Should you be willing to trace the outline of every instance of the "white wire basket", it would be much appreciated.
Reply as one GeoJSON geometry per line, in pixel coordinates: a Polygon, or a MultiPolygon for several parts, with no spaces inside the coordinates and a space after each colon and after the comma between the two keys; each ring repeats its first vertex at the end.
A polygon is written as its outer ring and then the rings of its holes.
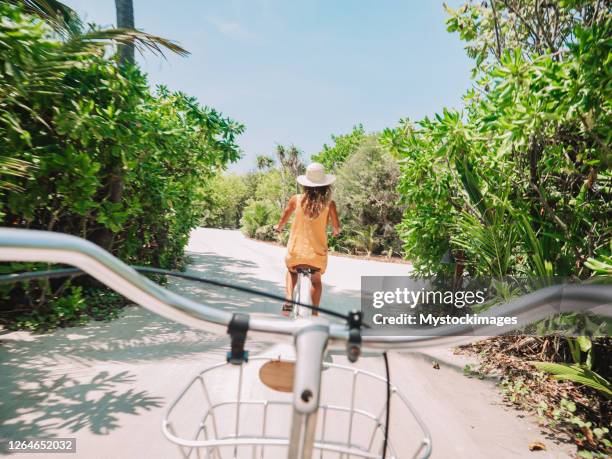
{"type": "MultiPolygon", "coordinates": [[[[269,459],[287,457],[292,410],[292,394],[273,390],[261,383],[259,373],[260,366],[274,359],[259,356],[250,358],[248,363],[237,365],[222,363],[208,367],[197,374],[169,406],[163,419],[162,429],[166,437],[178,446],[183,457],[216,459],[235,458],[269,459]]],[[[370,372],[347,366],[324,362],[322,375],[321,392],[313,457],[322,459],[333,458],[382,458],[386,413],[386,378],[370,372]]],[[[391,385],[391,417],[387,453],[387,459],[411,458],[428,458],[431,452],[431,441],[427,428],[405,396],[391,385]]],[[[282,362],[295,362],[291,358],[282,362]]]]}

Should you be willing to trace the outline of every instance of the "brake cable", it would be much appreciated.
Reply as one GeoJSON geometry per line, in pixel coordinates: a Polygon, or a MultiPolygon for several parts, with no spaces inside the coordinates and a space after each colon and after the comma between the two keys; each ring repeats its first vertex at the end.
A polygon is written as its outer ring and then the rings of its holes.
{"type": "MultiPolygon", "coordinates": [[[[199,282],[219,287],[223,287],[280,301],[281,302],[290,302],[285,297],[278,295],[251,288],[202,277],[186,273],[173,271],[157,268],[132,265],[131,267],[138,272],[142,273],[166,275],[170,276],[199,282]]],[[[45,278],[58,278],[70,276],[79,276],[87,273],[78,268],[63,268],[50,270],[18,273],[0,275],[0,285],[4,284],[34,280],[45,278]]],[[[354,323],[354,316],[355,312],[351,312],[346,315],[323,307],[319,307],[291,300],[291,304],[318,311],[325,314],[344,320],[349,324],[354,323]]],[[[366,323],[360,325],[366,328],[370,328],[366,323]]]]}
{"type": "Polygon", "coordinates": [[[386,405],[385,422],[385,426],[383,442],[382,459],[386,459],[387,450],[388,444],[390,415],[391,397],[391,391],[390,372],[387,352],[386,351],[382,353],[384,361],[386,376],[386,405]]]}
{"type": "MultiPolygon", "coordinates": [[[[347,356],[350,362],[355,362],[361,353],[361,335],[360,331],[362,327],[371,328],[366,324],[362,322],[362,313],[358,311],[351,311],[346,316],[335,311],[290,300],[292,304],[301,306],[312,310],[316,309],[320,312],[346,321],[349,326],[349,338],[347,342],[347,356]]],[[[194,275],[157,268],[138,266],[130,266],[137,271],[142,273],[166,275],[216,286],[228,288],[284,302],[287,301],[284,297],[250,288],[210,279],[194,275]]],[[[238,318],[235,313],[228,329],[232,339],[232,345],[227,357],[228,363],[239,364],[248,360],[248,351],[244,351],[244,343],[248,326],[248,314],[241,314],[238,318]],[[240,326],[234,326],[237,320],[240,326]]],[[[87,273],[78,268],[61,268],[52,270],[16,273],[0,275],[0,285],[4,284],[41,279],[59,278],[70,276],[79,276],[87,273]]],[[[386,416],[382,458],[386,459],[389,431],[391,392],[390,374],[387,353],[383,352],[383,356],[385,364],[386,378],[386,416]]]]}

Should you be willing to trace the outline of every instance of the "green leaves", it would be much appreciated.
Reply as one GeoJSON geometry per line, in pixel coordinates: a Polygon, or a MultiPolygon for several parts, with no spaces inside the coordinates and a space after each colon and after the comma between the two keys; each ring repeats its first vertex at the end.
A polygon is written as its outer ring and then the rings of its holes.
{"type": "MultiPolygon", "coordinates": [[[[399,229],[406,253],[418,271],[424,274],[440,273],[448,269],[438,261],[447,250],[470,254],[467,263],[470,274],[479,273],[483,275],[524,274],[550,278],[553,274],[586,277],[591,273],[582,266],[604,267],[587,259],[608,245],[611,237],[609,217],[612,212],[612,178],[609,167],[612,115],[611,71],[601,65],[612,55],[612,46],[608,38],[612,32],[612,21],[599,18],[591,26],[576,27],[577,42],[564,51],[562,59],[555,55],[530,55],[528,46],[505,47],[495,60],[480,68],[476,87],[466,95],[463,113],[447,109],[413,124],[403,119],[395,129],[385,129],[384,140],[395,157],[399,158],[402,174],[398,188],[406,205],[403,222],[399,229]]],[[[480,34],[490,29],[491,8],[471,5],[448,11],[450,28],[474,27],[480,34]]],[[[505,17],[498,23],[503,28],[505,17]]]]}
{"type": "Polygon", "coordinates": [[[451,242],[454,246],[462,248],[467,256],[467,263],[474,265],[475,274],[494,277],[500,279],[509,274],[514,266],[513,254],[518,237],[518,233],[509,216],[501,209],[491,209],[489,221],[481,221],[472,214],[465,212],[461,213],[455,226],[456,234],[452,237],[451,242]]]}
{"type": "Polygon", "coordinates": [[[323,164],[328,171],[332,172],[336,170],[350,155],[354,153],[367,137],[363,125],[359,124],[353,128],[352,132],[348,134],[335,136],[331,135],[334,145],[330,146],[324,143],[322,152],[312,156],[312,160],[323,164]]]}
{"type": "MultiPolygon", "coordinates": [[[[11,188],[1,196],[0,211],[5,225],[25,226],[74,234],[93,240],[103,229],[112,231],[111,251],[129,263],[150,264],[171,268],[180,266],[190,230],[199,224],[206,197],[206,185],[224,166],[240,157],[236,139],[245,127],[211,108],[202,106],[192,97],[160,87],[156,92],[151,92],[146,78],[137,67],[119,66],[114,58],[104,57],[104,44],[147,38],[135,31],[96,31],[60,39],[46,23],[0,2],[3,19],[0,26],[0,158],[10,158],[0,164],[0,182],[11,188]]],[[[157,44],[171,47],[171,42],[157,44]]]]}
{"type": "Polygon", "coordinates": [[[371,135],[364,138],[361,143],[336,171],[337,180],[334,186],[334,199],[338,208],[343,230],[339,237],[334,240],[337,246],[356,253],[377,254],[382,252],[399,254],[401,250],[401,242],[394,226],[401,222],[403,206],[400,200],[400,193],[395,189],[399,178],[399,167],[387,148],[380,144],[378,135],[371,135]]]}
{"type": "Polygon", "coordinates": [[[241,229],[246,236],[250,237],[254,237],[258,236],[259,239],[274,239],[273,225],[277,222],[280,216],[280,210],[269,201],[256,201],[252,200],[245,208],[241,220],[241,229]]]}
{"type": "Polygon", "coordinates": [[[531,362],[538,370],[552,374],[555,379],[562,380],[567,380],[593,388],[601,393],[610,400],[612,400],[612,384],[600,375],[584,367],[577,365],[564,364],[545,362],[531,362]]]}

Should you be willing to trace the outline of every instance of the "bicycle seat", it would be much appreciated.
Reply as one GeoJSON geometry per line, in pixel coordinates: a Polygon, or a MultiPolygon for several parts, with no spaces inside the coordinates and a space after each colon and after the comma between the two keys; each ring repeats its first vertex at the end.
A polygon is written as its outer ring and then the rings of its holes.
{"type": "Polygon", "coordinates": [[[300,265],[295,267],[297,273],[310,275],[320,270],[319,268],[311,267],[313,266],[304,265],[300,265]]]}

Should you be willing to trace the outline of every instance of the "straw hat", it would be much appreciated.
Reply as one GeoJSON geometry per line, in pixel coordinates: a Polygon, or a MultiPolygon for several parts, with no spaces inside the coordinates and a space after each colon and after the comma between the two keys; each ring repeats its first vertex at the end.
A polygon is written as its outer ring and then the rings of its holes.
{"type": "Polygon", "coordinates": [[[305,175],[301,175],[297,177],[297,182],[303,186],[312,187],[318,187],[330,185],[336,180],[335,176],[331,174],[326,174],[324,167],[322,164],[314,162],[307,166],[306,170],[305,175]]]}

